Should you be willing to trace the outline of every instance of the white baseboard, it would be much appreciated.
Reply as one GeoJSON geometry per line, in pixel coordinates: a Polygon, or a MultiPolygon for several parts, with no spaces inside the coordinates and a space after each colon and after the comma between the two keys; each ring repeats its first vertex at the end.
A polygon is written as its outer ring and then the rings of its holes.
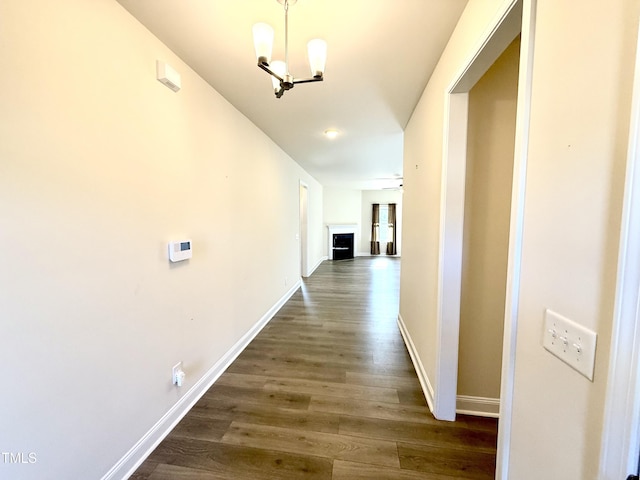
{"type": "Polygon", "coordinates": [[[102,480],[117,480],[129,478],[142,463],[153,451],[221,375],[297,290],[302,285],[299,279],[284,296],[265,313],[247,333],[235,344],[206,372],[204,376],[193,385],[186,394],[179,399],[170,409],[102,478],[102,480]]]}
{"type": "MultiPolygon", "coordinates": [[[[458,395],[456,399],[456,413],[478,416],[495,418],[499,418],[500,404],[501,399],[458,395]]],[[[416,351],[415,346],[408,331],[401,315],[399,313],[398,318],[398,323],[400,331],[411,358],[428,405],[432,413],[434,412],[434,404],[435,392],[416,351]]]]}
{"type": "Polygon", "coordinates": [[[429,408],[432,413],[434,412],[434,404],[435,392],[417,353],[415,346],[400,314],[398,314],[398,323],[401,334],[410,356],[427,402],[429,408]]]}
{"type": "Polygon", "coordinates": [[[499,418],[500,406],[500,399],[494,398],[479,397],[459,395],[458,394],[456,404],[456,413],[484,417],[499,418]]]}
{"type": "Polygon", "coordinates": [[[308,273],[307,277],[310,277],[315,271],[324,261],[328,260],[328,256],[324,256],[320,258],[320,259],[313,267],[308,273]]]}

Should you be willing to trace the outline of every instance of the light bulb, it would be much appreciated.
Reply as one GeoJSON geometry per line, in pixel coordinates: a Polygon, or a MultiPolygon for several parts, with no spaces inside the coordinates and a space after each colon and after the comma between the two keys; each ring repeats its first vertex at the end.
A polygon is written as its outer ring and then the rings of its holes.
{"type": "Polygon", "coordinates": [[[324,131],[324,135],[328,138],[331,139],[335,139],[338,135],[339,132],[337,130],[333,129],[328,129],[324,131]]]}

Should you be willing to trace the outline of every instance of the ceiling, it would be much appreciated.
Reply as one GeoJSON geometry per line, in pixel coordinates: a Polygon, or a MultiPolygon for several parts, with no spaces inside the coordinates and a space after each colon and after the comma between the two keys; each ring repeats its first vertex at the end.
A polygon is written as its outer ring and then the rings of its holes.
{"type": "Polygon", "coordinates": [[[322,38],[328,42],[327,65],[323,82],[298,85],[276,100],[269,75],[257,67],[252,38],[252,25],[258,22],[268,22],[275,30],[273,59],[284,59],[284,8],[277,0],[117,0],[134,16],[224,97],[263,131],[308,172],[325,186],[365,189],[397,188],[401,183],[403,146],[403,130],[468,0],[299,0],[289,8],[289,50],[290,72],[296,78],[310,77],[305,44],[312,38],[322,38]],[[322,134],[328,128],[338,129],[340,135],[331,141],[322,134]]]}

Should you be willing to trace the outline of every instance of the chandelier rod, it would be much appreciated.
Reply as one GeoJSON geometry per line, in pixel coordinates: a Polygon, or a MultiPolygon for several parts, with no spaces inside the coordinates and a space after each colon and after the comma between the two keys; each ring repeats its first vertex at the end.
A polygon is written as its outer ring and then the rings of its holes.
{"type": "Polygon", "coordinates": [[[289,72],[289,67],[288,44],[288,14],[289,0],[284,0],[285,22],[285,64],[286,72],[285,72],[288,76],[289,72]]]}

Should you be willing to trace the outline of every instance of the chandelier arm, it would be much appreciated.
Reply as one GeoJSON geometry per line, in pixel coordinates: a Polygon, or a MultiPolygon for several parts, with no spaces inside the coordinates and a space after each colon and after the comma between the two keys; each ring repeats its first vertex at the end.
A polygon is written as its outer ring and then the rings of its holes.
{"type": "Polygon", "coordinates": [[[268,64],[259,62],[257,65],[260,68],[271,75],[276,78],[282,83],[285,80],[272,70],[270,68],[268,64]]]}
{"type": "Polygon", "coordinates": [[[295,79],[292,84],[307,83],[323,81],[323,76],[318,76],[320,77],[315,77],[304,79],[295,79]]]}

